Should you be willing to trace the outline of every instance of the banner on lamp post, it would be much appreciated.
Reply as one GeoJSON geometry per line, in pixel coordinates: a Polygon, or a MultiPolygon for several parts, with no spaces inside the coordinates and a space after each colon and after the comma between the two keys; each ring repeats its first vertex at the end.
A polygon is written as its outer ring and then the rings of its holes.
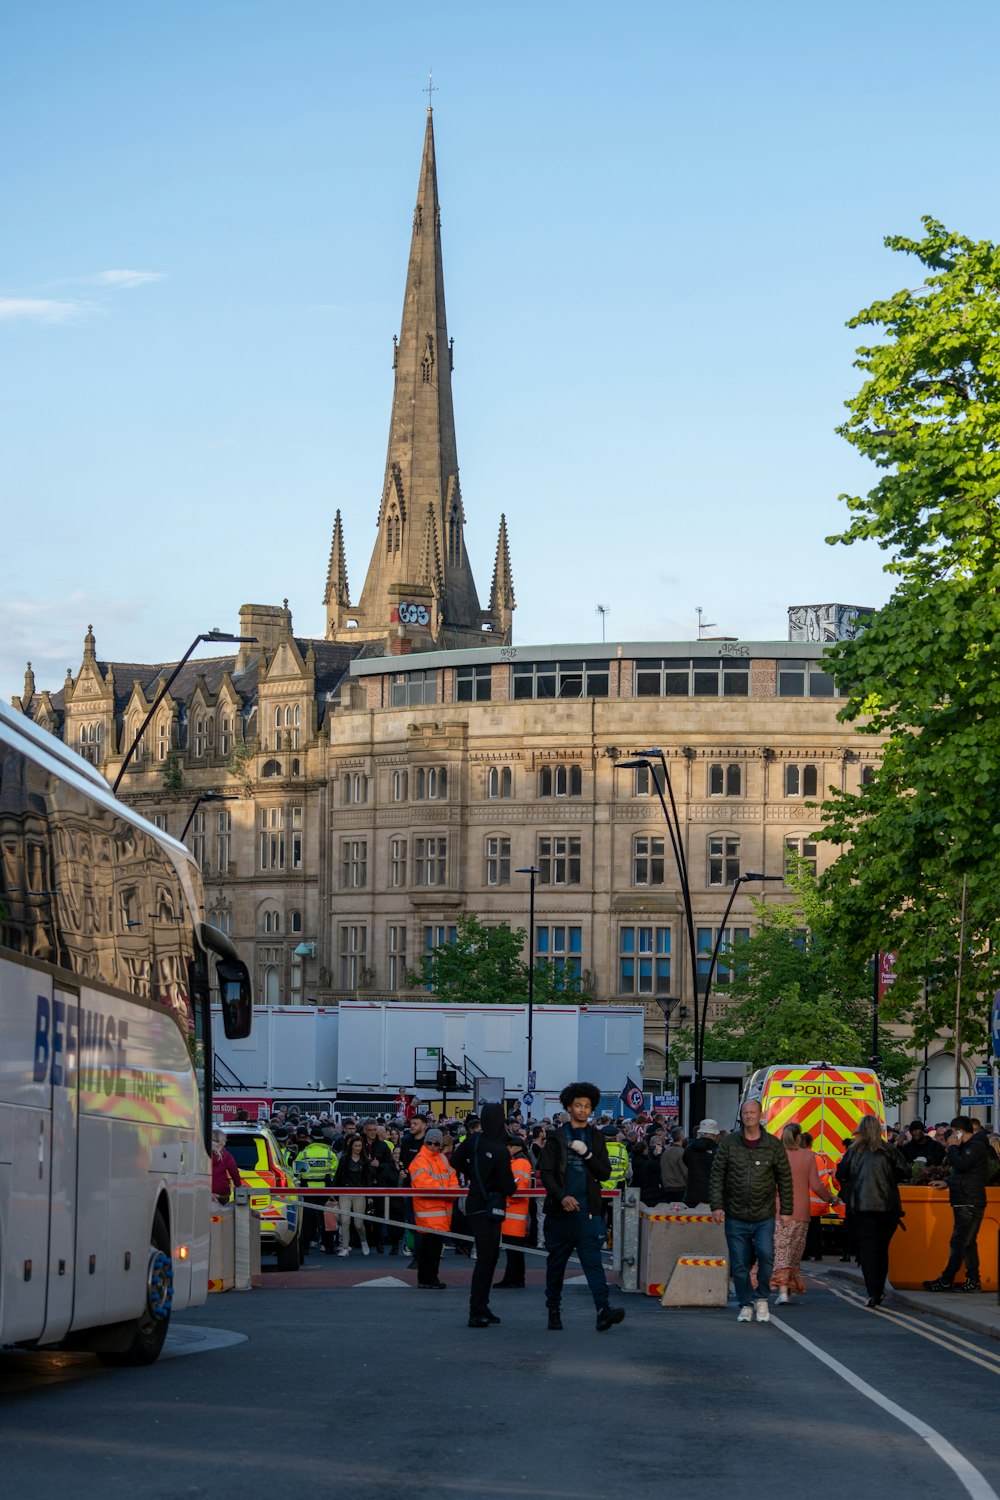
{"type": "Polygon", "coordinates": [[[895,968],[898,955],[896,951],[880,951],[878,955],[878,976],[877,987],[878,1003],[881,1005],[889,995],[895,982],[896,976],[895,968]]]}

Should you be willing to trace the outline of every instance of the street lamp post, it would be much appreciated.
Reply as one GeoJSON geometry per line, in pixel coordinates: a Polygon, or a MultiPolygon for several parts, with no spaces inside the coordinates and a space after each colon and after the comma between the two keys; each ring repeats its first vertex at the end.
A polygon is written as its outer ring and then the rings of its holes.
{"type": "Polygon", "coordinates": [[[529,895],[529,946],[527,1040],[527,1065],[526,1092],[530,1091],[530,1078],[533,1068],[533,1019],[534,985],[535,907],[535,890],[538,868],[533,865],[529,867],[518,867],[514,873],[525,874],[530,876],[529,895]]]}
{"type": "Polygon", "coordinates": [[[206,633],[199,634],[179,661],[156,697],[133,740],[118,772],[111,790],[116,793],[126,771],[146,731],[158,708],[179,674],[199,644],[205,642],[256,643],[257,637],[245,637],[213,629],[206,633]]]}
{"type": "Polygon", "coordinates": [[[213,789],[207,789],[198,795],[191,807],[187,820],[180,835],[180,842],[183,843],[192,824],[196,811],[202,803],[211,801],[234,800],[233,795],[223,793],[213,789]]]}
{"type": "Polygon", "coordinates": [[[748,872],[736,876],[720,925],[717,930],[701,1000],[701,1017],[695,1033],[695,1047],[696,1055],[691,1090],[690,1107],[691,1119],[703,1117],[706,1106],[706,1088],[703,1075],[704,1061],[704,1040],[707,1023],[708,1002],[729,917],[736,897],[742,884],[749,882],[780,882],[784,877],[776,875],[766,875],[759,872],[748,872]]]}
{"type": "Polygon", "coordinates": [[[637,752],[630,758],[616,762],[614,770],[645,768],[651,776],[662,808],[677,872],[688,942],[694,1017],[696,1070],[699,1066],[699,1032],[697,969],[697,954],[693,910],[683,836],[666,756],[661,748],[655,747],[651,749],[637,752]],[[662,786],[657,770],[662,771],[662,786]]]}
{"type": "Polygon", "coordinates": [[[673,1013],[680,1007],[679,1018],[682,1024],[686,1019],[688,1012],[680,997],[670,997],[664,998],[654,995],[654,1000],[660,1007],[663,1014],[664,1024],[664,1093],[669,1092],[670,1046],[670,1024],[673,1013]]]}

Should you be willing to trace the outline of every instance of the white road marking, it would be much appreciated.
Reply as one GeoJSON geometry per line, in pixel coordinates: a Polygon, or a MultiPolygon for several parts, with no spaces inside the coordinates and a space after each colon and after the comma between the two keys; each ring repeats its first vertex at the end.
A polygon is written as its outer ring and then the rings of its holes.
{"type": "Polygon", "coordinates": [[[213,1351],[248,1341],[248,1336],[227,1330],[173,1323],[169,1329],[163,1349],[159,1360],[213,1351]]]}
{"type": "Polygon", "coordinates": [[[770,1321],[784,1334],[805,1349],[860,1393],[923,1439],[937,1456],[949,1467],[972,1500],[1000,1500],[995,1491],[978,1469],[968,1460],[941,1434],[921,1419],[903,1408],[861,1378],[850,1369],[786,1323],[783,1319],[772,1314],[770,1321]]]}
{"type": "Polygon", "coordinates": [[[389,1288],[407,1288],[410,1284],[399,1278],[391,1276],[383,1276],[360,1282],[353,1284],[357,1288],[366,1287],[389,1288]]]}
{"type": "MultiPolygon", "coordinates": [[[[937,1329],[933,1332],[916,1317],[895,1309],[880,1308],[871,1310],[878,1316],[947,1350],[995,1374],[1000,1374],[1000,1356],[973,1344],[944,1328],[937,1329]]],[[[860,1296],[829,1287],[828,1290],[841,1299],[858,1308],[862,1306],[860,1296]]]]}

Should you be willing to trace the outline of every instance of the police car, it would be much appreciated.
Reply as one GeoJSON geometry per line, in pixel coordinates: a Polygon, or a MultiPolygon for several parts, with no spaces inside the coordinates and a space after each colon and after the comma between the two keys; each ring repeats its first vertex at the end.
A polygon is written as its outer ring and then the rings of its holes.
{"type": "Polygon", "coordinates": [[[269,1128],[259,1124],[228,1124],[224,1127],[227,1147],[233,1157],[243,1182],[250,1190],[250,1208],[260,1215],[262,1253],[276,1254],[278,1270],[289,1271],[298,1270],[306,1253],[302,1232],[302,1201],[294,1198],[273,1197],[266,1189],[297,1186],[297,1179],[281,1147],[269,1128]]]}

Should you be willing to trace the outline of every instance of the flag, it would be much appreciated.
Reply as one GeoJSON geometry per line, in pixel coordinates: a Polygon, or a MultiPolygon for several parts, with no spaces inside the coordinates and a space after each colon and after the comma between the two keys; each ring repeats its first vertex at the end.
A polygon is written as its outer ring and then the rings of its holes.
{"type": "Polygon", "coordinates": [[[641,1089],[628,1077],[619,1097],[623,1104],[634,1113],[640,1112],[644,1106],[644,1097],[641,1089]]]}

